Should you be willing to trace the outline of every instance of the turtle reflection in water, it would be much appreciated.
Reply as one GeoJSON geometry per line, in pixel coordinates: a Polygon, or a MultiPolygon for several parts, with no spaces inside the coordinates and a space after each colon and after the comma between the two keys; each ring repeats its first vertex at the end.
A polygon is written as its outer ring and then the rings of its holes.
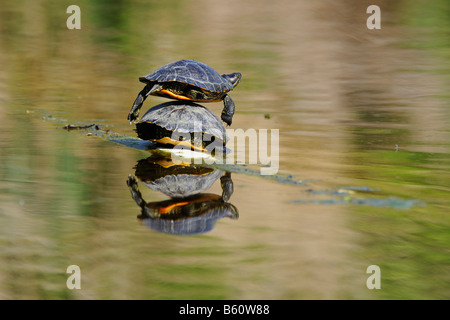
{"type": "Polygon", "coordinates": [[[217,151],[223,152],[228,139],[225,128],[219,118],[208,109],[198,104],[187,101],[173,101],[160,104],[149,109],[144,115],[136,124],[136,130],[138,137],[144,140],[150,140],[166,146],[172,147],[179,145],[198,151],[203,151],[207,150],[213,153],[217,151]]]}
{"type": "Polygon", "coordinates": [[[141,209],[141,214],[137,217],[150,228],[157,231],[175,234],[198,234],[208,232],[213,228],[216,221],[224,217],[238,219],[238,211],[235,206],[227,202],[233,192],[233,184],[229,172],[223,175],[222,171],[195,165],[173,165],[169,157],[153,156],[138,162],[135,173],[138,178],[150,188],[161,192],[171,197],[171,199],[157,202],[146,202],[139,191],[137,178],[131,174],[128,178],[127,183],[134,200],[141,209]],[[203,193],[220,177],[222,189],[222,195],[203,193]]]}

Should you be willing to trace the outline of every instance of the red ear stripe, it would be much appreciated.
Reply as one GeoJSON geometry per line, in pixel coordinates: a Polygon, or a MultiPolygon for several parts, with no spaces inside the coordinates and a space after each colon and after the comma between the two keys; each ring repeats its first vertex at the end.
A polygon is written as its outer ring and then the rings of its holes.
{"type": "Polygon", "coordinates": [[[237,84],[238,84],[241,78],[241,73],[237,72],[229,74],[224,74],[221,76],[227,79],[232,83],[235,88],[237,84]]]}

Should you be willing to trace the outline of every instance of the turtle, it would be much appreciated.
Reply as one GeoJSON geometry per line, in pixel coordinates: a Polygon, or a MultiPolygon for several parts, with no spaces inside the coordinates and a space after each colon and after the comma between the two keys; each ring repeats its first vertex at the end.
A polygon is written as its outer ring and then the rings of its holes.
{"type": "Polygon", "coordinates": [[[145,99],[150,95],[160,96],[173,99],[184,100],[199,102],[217,102],[223,100],[224,106],[221,116],[221,118],[227,125],[231,125],[235,109],[235,104],[227,93],[237,86],[242,77],[241,73],[237,72],[221,75],[212,68],[205,64],[194,60],[184,59],[164,65],[153,72],[147,75],[139,77],[139,81],[146,84],[142,91],[140,91],[128,115],[128,119],[132,124],[138,117],[139,111],[145,99]]]}
{"type": "MultiPolygon", "coordinates": [[[[131,193],[132,198],[141,209],[141,214],[136,217],[151,229],[161,232],[183,235],[201,234],[209,231],[213,228],[216,221],[222,218],[227,217],[233,219],[238,219],[239,215],[238,209],[232,204],[227,202],[231,194],[224,190],[222,196],[209,193],[203,193],[191,194],[185,197],[171,197],[171,199],[153,202],[148,202],[144,200],[138,186],[138,182],[136,177],[130,174],[127,180],[127,184],[131,193]]],[[[186,176],[182,179],[186,185],[198,184],[187,181],[193,180],[204,179],[193,175],[186,176]]],[[[223,188],[222,178],[227,178],[232,185],[230,174],[228,173],[221,177],[221,183],[223,188]]],[[[166,177],[171,177],[169,173],[166,177]]]]}
{"type": "Polygon", "coordinates": [[[136,124],[136,131],[139,138],[145,140],[150,140],[168,146],[176,146],[181,145],[195,151],[203,151],[207,150],[213,152],[226,150],[225,146],[228,139],[225,128],[220,120],[215,114],[205,107],[190,101],[171,101],[154,106],[149,109],[136,124]]]}

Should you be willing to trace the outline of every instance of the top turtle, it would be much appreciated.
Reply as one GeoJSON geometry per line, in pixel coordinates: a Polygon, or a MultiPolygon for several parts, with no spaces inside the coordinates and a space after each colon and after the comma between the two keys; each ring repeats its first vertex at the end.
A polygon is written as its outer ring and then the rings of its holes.
{"type": "Polygon", "coordinates": [[[233,89],[239,82],[241,78],[241,73],[234,73],[221,75],[209,66],[194,60],[187,60],[185,59],[170,63],[145,76],[140,77],[139,80],[147,85],[144,88],[138,95],[132,107],[127,119],[131,122],[136,120],[140,109],[144,101],[149,95],[153,95],[171,98],[201,102],[213,102],[224,101],[224,106],[221,117],[224,122],[231,126],[235,108],[234,103],[227,93],[233,89]]]}

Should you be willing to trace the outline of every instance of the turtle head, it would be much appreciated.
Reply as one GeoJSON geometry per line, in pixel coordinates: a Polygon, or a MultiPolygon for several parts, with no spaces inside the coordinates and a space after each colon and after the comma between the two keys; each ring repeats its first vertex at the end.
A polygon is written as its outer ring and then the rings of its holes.
{"type": "Polygon", "coordinates": [[[222,77],[228,80],[232,83],[233,87],[236,87],[241,79],[242,76],[241,73],[237,72],[229,74],[223,74],[222,77]]]}

